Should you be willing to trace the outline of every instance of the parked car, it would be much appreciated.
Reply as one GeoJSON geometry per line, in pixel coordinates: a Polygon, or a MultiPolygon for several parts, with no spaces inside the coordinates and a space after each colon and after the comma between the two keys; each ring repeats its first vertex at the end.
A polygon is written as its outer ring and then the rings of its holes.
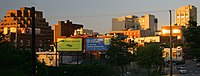
{"type": "Polygon", "coordinates": [[[181,69],[178,71],[182,74],[186,74],[187,72],[187,70],[185,69],[181,69]]]}
{"type": "Polygon", "coordinates": [[[197,59],[193,59],[194,62],[197,62],[197,59]]]}
{"type": "Polygon", "coordinates": [[[177,69],[180,70],[181,69],[185,69],[185,67],[183,66],[178,66],[177,69]]]}
{"type": "Polygon", "coordinates": [[[197,63],[197,67],[200,67],[200,63],[197,63]]]}
{"type": "Polygon", "coordinates": [[[180,73],[182,74],[186,74],[187,73],[187,69],[186,71],[185,67],[181,66],[179,67],[178,68],[180,73]]]}

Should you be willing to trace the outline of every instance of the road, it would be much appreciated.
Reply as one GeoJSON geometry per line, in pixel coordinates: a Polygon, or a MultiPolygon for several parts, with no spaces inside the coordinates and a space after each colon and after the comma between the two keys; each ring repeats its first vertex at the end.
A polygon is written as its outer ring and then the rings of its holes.
{"type": "Polygon", "coordinates": [[[197,63],[193,61],[189,60],[187,61],[186,62],[186,63],[182,65],[178,65],[178,66],[182,66],[186,67],[187,73],[188,74],[179,74],[179,76],[200,76],[200,67],[197,67],[196,65],[197,63]]]}
{"type": "MultiPolygon", "coordinates": [[[[173,76],[200,76],[200,67],[197,67],[196,65],[197,63],[193,61],[189,60],[188,60],[184,63],[186,64],[178,65],[174,65],[173,72],[173,76]],[[177,66],[181,66],[186,67],[184,68],[188,71],[187,72],[186,74],[180,74],[178,70],[176,70],[178,69],[174,67],[179,67],[177,66]]],[[[169,73],[169,68],[168,71],[168,75],[165,76],[170,76],[169,73]]]]}
{"type": "MultiPolygon", "coordinates": [[[[173,76],[200,76],[200,67],[197,67],[197,63],[193,61],[189,60],[187,60],[186,59],[185,64],[179,65],[175,65],[174,63],[173,68],[173,76]],[[185,74],[180,74],[178,69],[176,68],[179,66],[184,66],[187,71],[187,73],[185,74]]],[[[136,71],[139,73],[135,73],[129,76],[147,76],[147,70],[143,69],[140,69],[140,71],[136,71]]],[[[171,68],[167,67],[165,69],[168,75],[161,75],[164,76],[171,76],[169,75],[170,73],[170,69],[171,68]]],[[[136,66],[135,64],[134,66],[136,66]]]]}

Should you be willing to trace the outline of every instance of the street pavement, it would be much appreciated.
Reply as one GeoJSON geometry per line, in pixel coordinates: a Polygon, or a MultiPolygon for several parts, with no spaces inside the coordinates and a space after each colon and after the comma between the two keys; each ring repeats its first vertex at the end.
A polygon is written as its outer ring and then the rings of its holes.
{"type": "MultiPolygon", "coordinates": [[[[200,67],[197,67],[196,63],[197,65],[197,63],[193,61],[189,60],[188,60],[184,63],[186,64],[178,65],[174,65],[173,70],[173,76],[200,76],[200,67]],[[178,66],[182,66],[186,68],[185,69],[187,70],[187,73],[185,74],[180,74],[177,68],[178,66]]],[[[168,75],[165,76],[169,76],[169,72],[170,74],[169,69],[168,67],[167,71],[168,75]]]]}
{"type": "MultiPolygon", "coordinates": [[[[197,63],[191,60],[187,60],[186,59],[185,64],[179,65],[175,65],[174,63],[173,68],[172,72],[173,70],[173,76],[200,76],[200,67],[197,67],[197,63]],[[179,70],[176,68],[181,66],[186,67],[184,68],[188,71],[187,72],[186,74],[180,74],[179,70]]],[[[139,69],[138,71],[138,67],[136,71],[136,67],[135,69],[130,76],[147,76],[147,70],[145,69],[139,69]]],[[[161,75],[164,76],[171,76],[169,75],[170,73],[170,68],[168,67],[166,68],[165,69],[168,75],[161,75]]],[[[135,64],[134,66],[136,66],[135,64]]]]}
{"type": "Polygon", "coordinates": [[[180,74],[180,76],[200,76],[200,67],[197,67],[197,63],[193,61],[189,60],[187,61],[186,62],[186,63],[182,65],[180,65],[178,66],[182,66],[186,67],[187,73],[188,74],[180,74]]]}

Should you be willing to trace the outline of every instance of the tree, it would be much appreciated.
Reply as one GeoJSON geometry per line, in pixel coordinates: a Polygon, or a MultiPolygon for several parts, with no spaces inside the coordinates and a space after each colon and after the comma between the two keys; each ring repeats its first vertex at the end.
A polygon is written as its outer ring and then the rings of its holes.
{"type": "Polygon", "coordinates": [[[109,64],[116,66],[119,66],[121,68],[122,72],[123,75],[124,70],[124,66],[130,63],[133,59],[132,59],[134,55],[129,52],[128,53],[128,48],[133,47],[131,48],[135,48],[132,46],[135,46],[135,44],[130,44],[125,42],[124,39],[127,38],[123,35],[119,35],[121,36],[117,36],[116,38],[112,38],[111,41],[111,43],[108,49],[107,54],[109,58],[109,60],[108,58],[109,64]]]}
{"type": "Polygon", "coordinates": [[[185,37],[187,45],[188,43],[191,51],[189,51],[190,55],[194,58],[198,58],[196,59],[200,60],[200,45],[199,47],[200,43],[200,26],[197,26],[197,22],[195,21],[189,21],[188,27],[186,29],[184,26],[183,31],[183,36],[185,37]]]}
{"type": "Polygon", "coordinates": [[[144,68],[145,68],[148,70],[148,74],[149,76],[150,68],[152,68],[152,66],[156,66],[156,68],[160,66],[160,68],[163,63],[162,52],[162,50],[158,44],[155,44],[151,43],[149,44],[148,44],[143,47],[139,47],[136,53],[136,59],[137,57],[136,61],[137,59],[137,64],[144,68]]]}
{"type": "MultiPolygon", "coordinates": [[[[5,35],[4,36],[1,32],[0,34],[0,53],[1,51],[0,56],[0,75],[3,76],[29,76],[31,75],[32,59],[31,54],[31,50],[27,50],[23,49],[21,50],[13,48],[15,47],[8,41],[10,40],[6,40],[5,35]]],[[[36,75],[39,76],[44,76],[45,72],[45,70],[44,70],[46,66],[41,64],[40,62],[37,62],[37,71],[40,72],[36,75]],[[42,71],[43,71],[43,73],[39,73],[42,71]]],[[[46,71],[47,73],[47,70],[46,71]]]]}

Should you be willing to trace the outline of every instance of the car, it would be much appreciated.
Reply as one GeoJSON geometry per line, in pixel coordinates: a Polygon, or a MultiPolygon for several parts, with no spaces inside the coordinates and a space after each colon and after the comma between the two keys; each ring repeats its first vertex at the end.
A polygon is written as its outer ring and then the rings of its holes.
{"type": "Polygon", "coordinates": [[[197,63],[197,67],[200,67],[200,63],[197,63]]]}
{"type": "Polygon", "coordinates": [[[185,69],[185,67],[183,66],[178,66],[177,69],[180,70],[181,69],[185,69]]]}
{"type": "Polygon", "coordinates": [[[197,59],[193,59],[194,62],[197,62],[197,59]]]}
{"type": "Polygon", "coordinates": [[[184,66],[180,66],[177,68],[181,74],[186,74],[187,72],[187,71],[184,66]]]}
{"type": "Polygon", "coordinates": [[[178,71],[182,74],[186,74],[187,72],[187,70],[185,69],[181,69],[178,71]]]}

